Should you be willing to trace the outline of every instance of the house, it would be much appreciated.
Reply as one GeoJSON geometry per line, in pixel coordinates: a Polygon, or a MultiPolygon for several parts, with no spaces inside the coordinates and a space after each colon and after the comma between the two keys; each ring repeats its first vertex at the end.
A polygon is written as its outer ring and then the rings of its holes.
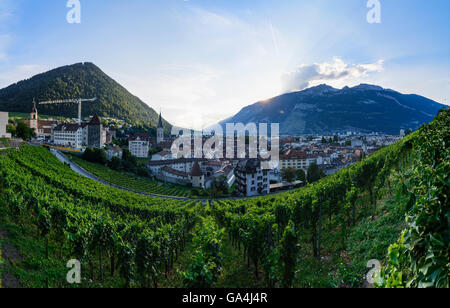
{"type": "Polygon", "coordinates": [[[95,114],[87,126],[87,146],[93,148],[101,148],[104,146],[106,139],[106,133],[103,129],[100,119],[97,114],[95,114]]]}
{"type": "Polygon", "coordinates": [[[191,172],[189,174],[189,178],[193,187],[202,188],[206,187],[205,186],[205,177],[202,171],[198,162],[199,161],[195,161],[192,168],[191,172]]]}
{"type": "Polygon", "coordinates": [[[79,148],[83,145],[83,129],[81,125],[77,124],[60,124],[52,128],[51,137],[53,143],[57,145],[64,146],[79,148]]]}
{"type": "Polygon", "coordinates": [[[284,155],[280,155],[280,169],[283,170],[281,169],[293,168],[297,170],[302,169],[306,171],[310,165],[310,161],[306,152],[292,149],[289,149],[284,155]]]}
{"type": "Polygon", "coordinates": [[[58,125],[59,123],[58,121],[50,119],[48,120],[39,120],[35,101],[33,101],[33,108],[31,113],[30,114],[30,119],[23,122],[32,129],[34,129],[37,138],[51,138],[51,135],[52,127],[58,125]]]}
{"type": "Polygon", "coordinates": [[[172,153],[168,151],[162,151],[158,153],[157,153],[152,156],[152,161],[156,161],[171,160],[172,158],[172,153]]]}
{"type": "Polygon", "coordinates": [[[160,176],[159,178],[165,182],[167,182],[175,184],[185,185],[189,183],[190,183],[190,181],[189,174],[186,172],[174,169],[168,166],[163,166],[165,167],[161,168],[160,176]]]}
{"type": "Polygon", "coordinates": [[[221,161],[207,161],[202,164],[202,165],[205,175],[209,177],[209,176],[213,176],[218,170],[222,169],[223,165],[223,162],[221,161]]]}
{"type": "Polygon", "coordinates": [[[9,114],[6,112],[0,112],[0,138],[11,138],[11,134],[7,133],[6,131],[8,123],[8,118],[9,114]]]}
{"type": "Polygon", "coordinates": [[[269,170],[263,170],[261,167],[261,161],[258,159],[249,159],[245,160],[241,160],[238,164],[235,170],[236,184],[237,182],[236,188],[240,195],[249,197],[268,194],[270,193],[269,170]]]}
{"type": "Polygon", "coordinates": [[[123,155],[123,150],[118,146],[112,146],[107,149],[106,153],[108,161],[112,160],[113,157],[117,157],[121,159],[122,159],[123,155]]]}
{"type": "Polygon", "coordinates": [[[147,133],[133,133],[129,138],[129,150],[133,156],[137,157],[138,158],[148,158],[149,153],[150,139],[147,133]]]}
{"type": "Polygon", "coordinates": [[[108,131],[110,134],[112,138],[112,139],[116,139],[117,132],[115,127],[114,126],[110,126],[108,129],[108,131]]]}
{"type": "Polygon", "coordinates": [[[226,165],[219,170],[215,172],[214,177],[218,177],[223,176],[226,178],[227,182],[229,188],[231,188],[234,183],[236,178],[234,174],[234,168],[231,164],[227,164],[229,165],[226,165]]]}

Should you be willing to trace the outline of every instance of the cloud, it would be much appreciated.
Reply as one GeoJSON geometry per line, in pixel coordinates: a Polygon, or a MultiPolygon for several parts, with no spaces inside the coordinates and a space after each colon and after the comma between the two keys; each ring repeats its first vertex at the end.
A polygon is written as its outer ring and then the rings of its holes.
{"type": "Polygon", "coordinates": [[[310,87],[312,83],[323,81],[334,81],[352,78],[360,78],[368,76],[369,73],[379,72],[383,70],[383,66],[384,60],[379,60],[378,62],[370,64],[360,64],[354,65],[346,64],[340,57],[335,57],[331,63],[316,63],[309,65],[301,65],[294,71],[284,74],[282,78],[283,84],[283,91],[286,92],[299,91],[304,89],[310,87]]]}

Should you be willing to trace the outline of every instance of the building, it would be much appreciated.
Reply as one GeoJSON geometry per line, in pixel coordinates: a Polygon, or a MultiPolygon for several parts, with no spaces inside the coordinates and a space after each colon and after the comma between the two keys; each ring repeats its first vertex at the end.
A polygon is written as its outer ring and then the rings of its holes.
{"type": "Polygon", "coordinates": [[[167,166],[175,170],[185,172],[187,175],[192,170],[193,166],[196,161],[200,164],[207,159],[199,159],[189,158],[190,159],[183,158],[180,159],[165,160],[155,161],[150,161],[147,163],[147,167],[151,173],[153,175],[158,178],[160,177],[163,168],[167,166]]]}
{"type": "Polygon", "coordinates": [[[101,148],[105,145],[106,139],[106,133],[103,129],[100,119],[97,114],[95,114],[87,126],[87,146],[91,148],[101,148]]]}
{"type": "Polygon", "coordinates": [[[83,142],[83,129],[81,125],[77,124],[59,124],[53,128],[51,134],[53,143],[57,145],[63,146],[74,147],[78,148],[82,146],[83,142]]]}
{"type": "Polygon", "coordinates": [[[239,162],[235,170],[236,184],[237,182],[236,188],[240,195],[249,197],[268,194],[270,193],[269,170],[263,170],[261,167],[261,161],[257,159],[247,159],[239,162]]]}
{"type": "Polygon", "coordinates": [[[122,159],[123,155],[123,150],[118,146],[112,146],[107,149],[106,153],[108,161],[112,160],[113,157],[117,157],[121,159],[122,159]]]}
{"type": "Polygon", "coordinates": [[[162,116],[160,112],[158,123],[157,130],[157,144],[164,142],[164,129],[162,120],[162,116]]]}
{"type": "Polygon", "coordinates": [[[190,178],[189,173],[182,171],[174,169],[168,166],[164,166],[161,170],[160,175],[159,173],[158,179],[162,180],[162,181],[174,184],[186,185],[186,184],[190,183],[190,178]]]}
{"type": "Polygon", "coordinates": [[[135,133],[129,137],[129,150],[133,156],[140,158],[148,158],[149,154],[150,139],[148,135],[144,133],[135,133]]]}
{"type": "Polygon", "coordinates": [[[35,101],[33,101],[33,108],[31,113],[30,114],[30,119],[25,121],[24,122],[32,129],[34,129],[37,138],[51,138],[52,127],[58,125],[59,123],[58,121],[50,119],[51,120],[39,120],[35,101]]]}
{"type": "Polygon", "coordinates": [[[214,177],[218,177],[223,176],[225,177],[229,188],[231,188],[234,183],[236,178],[234,174],[234,167],[230,164],[228,165],[226,165],[219,170],[214,174],[214,177]]]}
{"type": "Polygon", "coordinates": [[[6,112],[0,112],[0,138],[11,138],[11,134],[10,134],[6,132],[8,124],[9,114],[6,112]]]}
{"type": "Polygon", "coordinates": [[[202,171],[198,162],[199,161],[195,161],[192,168],[191,172],[189,174],[189,178],[191,182],[193,187],[200,188],[204,188],[205,186],[205,177],[202,171]]]}
{"type": "Polygon", "coordinates": [[[289,168],[293,168],[297,170],[302,169],[306,171],[310,165],[310,161],[306,152],[292,149],[289,149],[284,155],[280,155],[280,168],[281,170],[289,168]]]}
{"type": "Polygon", "coordinates": [[[168,151],[162,151],[158,153],[157,153],[152,156],[152,161],[156,161],[171,160],[172,158],[172,153],[168,151]]]}

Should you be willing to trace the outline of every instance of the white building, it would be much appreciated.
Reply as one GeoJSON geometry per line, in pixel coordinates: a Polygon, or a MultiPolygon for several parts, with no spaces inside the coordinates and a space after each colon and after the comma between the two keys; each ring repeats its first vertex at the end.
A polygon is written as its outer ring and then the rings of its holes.
{"type": "Polygon", "coordinates": [[[302,169],[305,171],[307,170],[311,162],[306,152],[292,149],[291,149],[283,155],[280,155],[280,168],[281,170],[289,168],[293,168],[297,170],[302,169]]]}
{"type": "Polygon", "coordinates": [[[158,161],[171,160],[172,158],[172,153],[168,151],[163,151],[158,153],[157,153],[152,156],[152,161],[158,161]]]}
{"type": "Polygon", "coordinates": [[[83,143],[83,129],[81,125],[77,124],[60,124],[52,129],[52,140],[54,144],[61,146],[66,146],[78,148],[82,147],[83,143]]]}
{"type": "Polygon", "coordinates": [[[148,135],[144,133],[139,133],[131,136],[130,135],[129,142],[129,150],[133,156],[134,156],[138,158],[148,158],[149,152],[150,143],[150,139],[148,135]]]}
{"type": "Polygon", "coordinates": [[[119,146],[115,146],[113,147],[109,147],[106,152],[107,158],[108,161],[112,160],[113,157],[117,157],[121,159],[122,159],[123,155],[123,151],[119,146]]]}
{"type": "Polygon", "coordinates": [[[235,170],[235,174],[237,186],[236,185],[237,190],[241,195],[249,197],[268,194],[270,193],[269,170],[265,170],[261,169],[261,161],[257,159],[247,159],[239,162],[235,170]]]}
{"type": "Polygon", "coordinates": [[[11,138],[11,134],[7,133],[6,131],[8,123],[8,113],[6,112],[0,112],[0,138],[11,138]]]}

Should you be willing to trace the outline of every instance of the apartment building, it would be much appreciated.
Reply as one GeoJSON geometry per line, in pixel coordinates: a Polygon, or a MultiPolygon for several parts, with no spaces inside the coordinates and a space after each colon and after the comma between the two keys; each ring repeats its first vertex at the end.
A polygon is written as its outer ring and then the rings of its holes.
{"type": "Polygon", "coordinates": [[[150,139],[148,135],[144,133],[135,133],[129,137],[129,150],[133,156],[135,156],[139,158],[148,158],[149,155],[150,139]]]}
{"type": "Polygon", "coordinates": [[[240,161],[235,169],[236,185],[237,190],[240,195],[249,197],[268,194],[270,193],[269,170],[263,170],[261,167],[261,161],[257,159],[249,159],[240,161]]]}
{"type": "Polygon", "coordinates": [[[54,144],[61,146],[75,147],[78,148],[82,146],[83,142],[83,129],[81,125],[77,124],[60,124],[52,129],[52,140],[54,144]]]}

